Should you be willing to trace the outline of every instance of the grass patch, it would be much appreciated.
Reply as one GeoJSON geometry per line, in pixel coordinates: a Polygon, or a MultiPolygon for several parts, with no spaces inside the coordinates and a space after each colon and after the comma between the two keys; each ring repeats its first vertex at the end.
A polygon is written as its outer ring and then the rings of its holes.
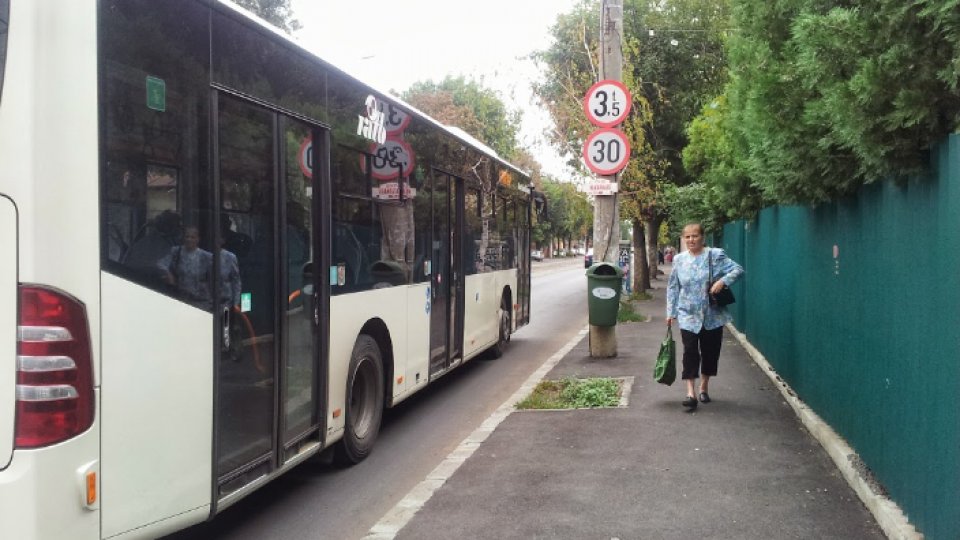
{"type": "Polygon", "coordinates": [[[629,301],[621,301],[620,304],[617,319],[618,323],[631,322],[644,322],[649,319],[644,315],[636,312],[631,302],[629,301]]]}
{"type": "Polygon", "coordinates": [[[530,395],[515,406],[519,409],[566,409],[608,407],[614,407],[618,405],[620,400],[621,386],[619,379],[605,378],[577,379],[568,377],[557,381],[544,380],[539,383],[530,395]]]}
{"type": "Polygon", "coordinates": [[[653,295],[645,291],[635,291],[628,296],[629,301],[648,301],[653,299],[653,295]]]}

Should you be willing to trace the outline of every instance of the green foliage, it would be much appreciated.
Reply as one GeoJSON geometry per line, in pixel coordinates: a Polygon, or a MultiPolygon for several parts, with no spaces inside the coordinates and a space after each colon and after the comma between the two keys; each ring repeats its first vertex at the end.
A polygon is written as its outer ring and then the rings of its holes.
{"type": "Polygon", "coordinates": [[[576,379],[568,377],[558,381],[541,381],[530,395],[515,406],[519,409],[556,409],[614,407],[619,404],[620,395],[620,385],[618,380],[609,378],[576,379]]]}
{"type": "MultiPolygon", "coordinates": [[[[621,216],[633,220],[646,220],[664,213],[664,185],[681,185],[689,182],[682,163],[681,152],[686,143],[685,127],[707,101],[718,94],[725,80],[725,56],[723,40],[729,17],[727,0],[624,0],[623,80],[633,95],[632,111],[622,127],[631,142],[632,158],[620,176],[621,216]]],[[[583,170],[579,156],[584,139],[595,129],[588,123],[582,110],[582,98],[590,86],[599,79],[598,37],[599,27],[599,3],[582,0],[569,14],[561,15],[551,30],[553,42],[549,48],[532,56],[544,69],[546,80],[534,85],[534,90],[558,127],[548,136],[555,146],[573,156],[570,164],[583,170]]]]}
{"type": "Polygon", "coordinates": [[[407,91],[402,93],[402,98],[441,122],[452,126],[456,126],[490,147],[501,157],[509,161],[521,156],[518,140],[520,112],[509,110],[493,90],[483,87],[481,82],[461,77],[447,76],[442,82],[424,81],[415,82],[407,91]]]}
{"type": "Polygon", "coordinates": [[[290,35],[301,28],[301,24],[293,15],[293,10],[290,6],[290,0],[231,0],[236,4],[255,14],[290,35]]]}
{"type": "Polygon", "coordinates": [[[594,378],[592,379],[565,379],[566,383],[561,395],[565,401],[571,403],[574,408],[609,407],[616,406],[619,402],[619,385],[616,380],[609,378],[594,378]]]}
{"type": "Polygon", "coordinates": [[[650,144],[659,157],[669,162],[668,177],[672,183],[685,184],[681,153],[686,143],[686,126],[699,112],[703,105],[719,93],[726,79],[726,61],[723,43],[723,35],[729,23],[728,6],[726,0],[670,0],[666,1],[626,0],[624,4],[625,66],[624,79],[635,95],[644,98],[651,106],[652,121],[647,128],[650,144]]]}
{"type": "Polygon", "coordinates": [[[534,240],[543,241],[548,241],[554,238],[580,238],[587,234],[592,225],[592,207],[583,193],[578,192],[575,185],[568,183],[555,182],[549,179],[543,179],[543,190],[547,199],[547,211],[534,227],[534,240]]]}
{"type": "Polygon", "coordinates": [[[864,184],[889,176],[905,177],[925,170],[930,145],[960,127],[960,2],[956,0],[878,0],[865,7],[825,0],[732,0],[735,32],[728,41],[730,80],[726,92],[727,108],[711,119],[707,110],[689,130],[693,148],[687,150],[688,163],[712,190],[714,203],[724,208],[713,213],[736,217],[747,216],[764,204],[818,203],[849,194],[864,184]]]}
{"type": "Polygon", "coordinates": [[[766,202],[761,192],[753,186],[737,158],[741,154],[733,150],[738,145],[742,145],[742,138],[731,129],[726,95],[721,95],[705,106],[698,117],[690,123],[687,130],[689,141],[683,152],[683,163],[690,175],[697,179],[698,185],[686,186],[690,189],[672,190],[667,198],[671,216],[672,230],[678,230],[685,222],[700,221],[710,228],[717,226],[728,220],[753,216],[766,202]],[[699,201],[693,199],[703,197],[699,201]]]}
{"type": "Polygon", "coordinates": [[[620,304],[617,316],[617,323],[634,322],[643,322],[647,320],[647,316],[636,312],[629,298],[621,298],[620,304]]]}
{"type": "Polygon", "coordinates": [[[705,183],[698,182],[684,186],[668,186],[665,191],[665,201],[669,211],[670,230],[680,232],[685,224],[695,222],[701,223],[707,231],[717,231],[727,219],[716,200],[715,192],[711,186],[705,183]]]}
{"type": "Polygon", "coordinates": [[[542,81],[533,84],[534,92],[550,115],[556,127],[546,134],[549,142],[557,148],[561,154],[570,157],[568,166],[584,171],[580,156],[582,143],[593,130],[582,111],[582,98],[591,85],[597,81],[599,76],[599,58],[597,54],[599,24],[599,12],[595,0],[580,0],[570,13],[560,15],[550,30],[553,42],[547,50],[536,52],[530,56],[537,65],[543,68],[546,75],[542,81]]]}

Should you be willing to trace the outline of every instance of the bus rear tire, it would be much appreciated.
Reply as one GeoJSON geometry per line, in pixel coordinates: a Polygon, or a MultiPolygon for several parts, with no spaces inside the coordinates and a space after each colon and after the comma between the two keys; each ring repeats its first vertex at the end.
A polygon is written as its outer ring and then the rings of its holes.
{"type": "Polygon", "coordinates": [[[498,311],[498,341],[490,349],[490,354],[494,359],[501,358],[511,337],[511,313],[509,303],[506,297],[503,297],[500,308],[498,311]]]}
{"type": "Polygon", "coordinates": [[[384,371],[381,352],[376,341],[368,335],[359,335],[352,352],[346,388],[345,419],[344,435],[337,445],[334,455],[334,461],[340,465],[348,466],[361,462],[371,453],[378,435],[383,414],[384,402],[384,371]]]}

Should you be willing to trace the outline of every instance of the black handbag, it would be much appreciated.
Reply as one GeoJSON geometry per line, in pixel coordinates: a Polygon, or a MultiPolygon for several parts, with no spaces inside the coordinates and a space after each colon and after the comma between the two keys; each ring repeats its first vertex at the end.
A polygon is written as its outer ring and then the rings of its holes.
{"type": "Polygon", "coordinates": [[[731,289],[726,285],[717,293],[713,294],[709,292],[715,282],[712,273],[712,250],[708,250],[708,262],[709,270],[708,293],[710,304],[720,307],[735,303],[736,299],[731,289]]]}

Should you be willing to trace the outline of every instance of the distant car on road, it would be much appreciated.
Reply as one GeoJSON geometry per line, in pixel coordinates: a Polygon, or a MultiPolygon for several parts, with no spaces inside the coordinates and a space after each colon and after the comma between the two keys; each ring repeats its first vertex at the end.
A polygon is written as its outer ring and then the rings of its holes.
{"type": "Polygon", "coordinates": [[[589,268],[593,263],[593,259],[594,253],[593,248],[588,248],[584,256],[584,260],[585,268],[589,268]]]}
{"type": "Polygon", "coordinates": [[[531,252],[531,259],[535,261],[543,261],[543,254],[541,250],[534,250],[532,251],[531,252]]]}

